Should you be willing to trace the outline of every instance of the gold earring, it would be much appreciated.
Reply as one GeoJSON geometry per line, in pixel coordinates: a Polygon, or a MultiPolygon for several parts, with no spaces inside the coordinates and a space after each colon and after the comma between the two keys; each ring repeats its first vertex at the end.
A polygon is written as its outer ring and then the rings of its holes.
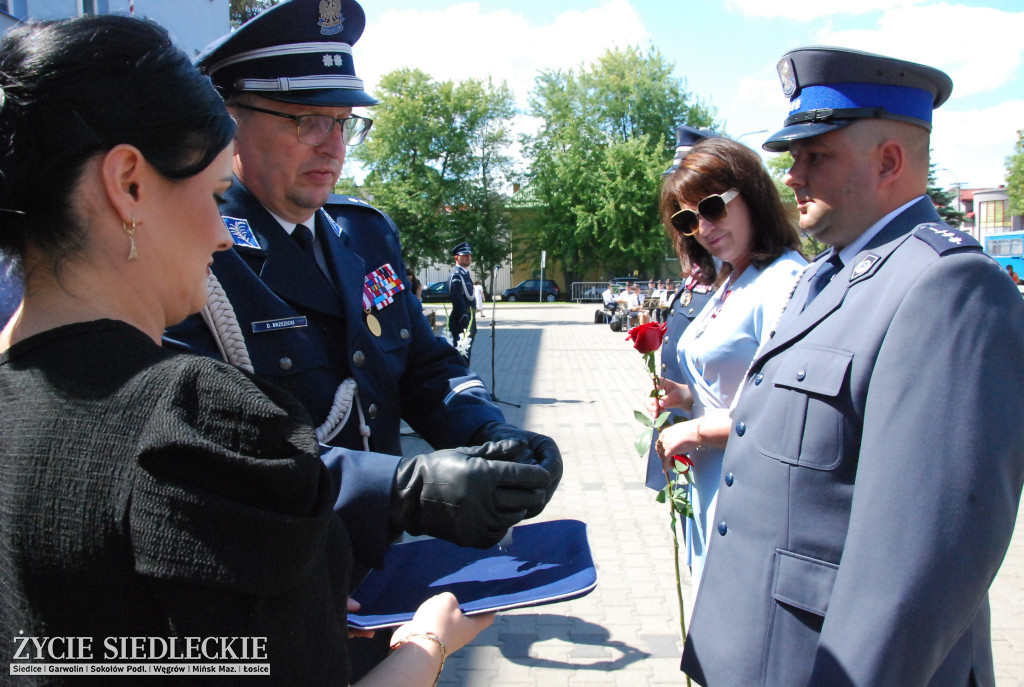
{"type": "Polygon", "coordinates": [[[138,256],[138,253],[135,241],[134,233],[136,228],[136,221],[134,217],[132,217],[130,229],[125,221],[123,224],[123,230],[127,233],[131,240],[130,253],[129,251],[128,260],[131,261],[136,260],[138,256]]]}

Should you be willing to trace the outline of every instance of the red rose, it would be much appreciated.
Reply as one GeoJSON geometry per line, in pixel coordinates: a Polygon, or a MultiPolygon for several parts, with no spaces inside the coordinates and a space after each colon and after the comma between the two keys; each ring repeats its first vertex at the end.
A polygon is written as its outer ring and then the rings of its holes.
{"type": "Polygon", "coordinates": [[[693,465],[692,461],[688,455],[684,454],[678,454],[673,456],[674,463],[676,462],[680,463],[685,467],[680,472],[684,473],[688,471],[693,465]]]}
{"type": "Polygon", "coordinates": [[[662,340],[666,332],[666,324],[653,322],[640,325],[629,330],[627,340],[631,339],[636,350],[643,354],[651,353],[656,350],[661,346],[662,340]]]}

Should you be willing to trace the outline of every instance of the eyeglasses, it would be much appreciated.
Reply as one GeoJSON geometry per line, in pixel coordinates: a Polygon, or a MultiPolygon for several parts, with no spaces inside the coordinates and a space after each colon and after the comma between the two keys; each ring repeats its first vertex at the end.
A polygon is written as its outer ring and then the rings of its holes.
{"type": "Polygon", "coordinates": [[[300,143],[311,145],[318,145],[326,141],[333,131],[336,122],[342,127],[342,136],[347,146],[355,146],[363,143],[374,120],[356,115],[337,118],[326,115],[311,114],[307,115],[293,115],[244,104],[235,105],[244,109],[294,120],[297,125],[297,138],[300,143]]]}
{"type": "Polygon", "coordinates": [[[670,220],[674,229],[685,237],[691,237],[696,235],[699,229],[699,218],[703,217],[713,223],[719,222],[728,216],[727,204],[739,195],[739,190],[733,189],[721,194],[715,194],[702,199],[697,205],[697,212],[687,209],[682,209],[671,216],[670,220]]]}

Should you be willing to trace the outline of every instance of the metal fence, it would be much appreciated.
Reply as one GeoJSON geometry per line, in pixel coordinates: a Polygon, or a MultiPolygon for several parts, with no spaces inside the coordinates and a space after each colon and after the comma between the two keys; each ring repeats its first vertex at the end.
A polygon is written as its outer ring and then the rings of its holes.
{"type": "Polygon", "coordinates": [[[601,282],[573,282],[571,285],[570,300],[577,302],[601,302],[603,292],[607,285],[607,281],[601,282]]]}

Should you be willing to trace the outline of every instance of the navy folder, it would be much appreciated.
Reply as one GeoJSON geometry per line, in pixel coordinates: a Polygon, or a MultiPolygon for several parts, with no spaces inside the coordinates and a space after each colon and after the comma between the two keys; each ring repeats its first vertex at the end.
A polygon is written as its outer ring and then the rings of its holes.
{"type": "Polygon", "coordinates": [[[440,539],[422,539],[394,545],[387,551],[384,568],[371,571],[352,595],[362,606],[360,613],[349,613],[348,620],[351,626],[362,629],[374,629],[399,625],[411,620],[420,603],[439,593],[449,591],[455,595],[463,612],[470,614],[553,603],[584,596],[595,588],[597,581],[584,523],[574,520],[556,520],[517,526],[512,529],[512,543],[505,549],[496,546],[486,550],[465,548],[440,539]]]}

